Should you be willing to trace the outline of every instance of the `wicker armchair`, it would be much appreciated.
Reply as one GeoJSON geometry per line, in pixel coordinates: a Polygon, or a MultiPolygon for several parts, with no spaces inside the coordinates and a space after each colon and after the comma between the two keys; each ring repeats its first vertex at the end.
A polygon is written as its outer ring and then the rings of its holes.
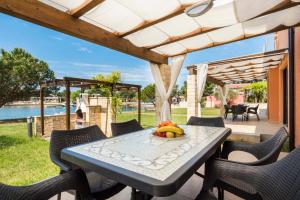
{"type": "Polygon", "coordinates": [[[277,132],[277,133],[270,138],[269,139],[257,144],[250,144],[241,142],[227,141],[224,142],[221,154],[221,158],[226,159],[228,159],[229,154],[234,151],[242,151],[247,152],[255,156],[258,160],[253,162],[245,163],[242,164],[253,165],[263,165],[272,163],[276,161],[279,155],[281,149],[283,145],[287,138],[288,134],[285,127],[281,127],[277,132]]]}
{"type": "Polygon", "coordinates": [[[233,116],[232,120],[233,120],[237,119],[240,114],[242,118],[242,122],[243,121],[247,119],[247,115],[246,110],[247,112],[247,106],[240,104],[238,105],[234,105],[230,108],[232,108],[233,116]]]}
{"type": "Polygon", "coordinates": [[[258,112],[259,103],[256,107],[248,107],[247,110],[247,119],[249,119],[249,114],[255,114],[257,118],[257,120],[260,120],[258,112]]]}
{"type": "Polygon", "coordinates": [[[201,195],[216,186],[220,187],[242,198],[254,200],[257,199],[262,200],[293,200],[300,199],[300,157],[300,148],[297,148],[280,161],[268,165],[258,166],[251,166],[224,160],[215,160],[209,163],[208,162],[209,169],[201,192],[197,199],[203,195],[201,195]],[[233,187],[227,187],[229,186],[235,186],[233,187]]]}
{"type": "Polygon", "coordinates": [[[129,121],[118,123],[111,123],[111,128],[112,134],[113,136],[117,136],[125,134],[132,132],[138,131],[143,129],[136,119],[134,119],[129,121]]]}
{"type": "MultiPolygon", "coordinates": [[[[78,167],[66,161],[61,159],[61,150],[68,147],[86,143],[95,141],[107,138],[101,130],[100,130],[98,126],[94,125],[86,128],[71,130],[53,130],[50,141],[50,157],[53,162],[61,168],[60,174],[64,173],[70,170],[77,169],[78,167]]],[[[95,198],[100,199],[105,199],[110,197],[116,194],[126,187],[125,185],[116,182],[101,175],[91,171],[84,169],[87,177],[91,192],[95,198]]],[[[57,198],[60,199],[60,194],[57,198]]]]}
{"type": "Polygon", "coordinates": [[[227,119],[227,115],[231,113],[232,115],[233,113],[232,108],[227,105],[224,105],[224,119],[227,119]]]}
{"type": "Polygon", "coordinates": [[[193,116],[191,117],[190,117],[187,123],[187,125],[192,125],[203,126],[220,127],[225,127],[224,122],[222,118],[223,117],[214,117],[210,118],[198,117],[193,116]]]}
{"type": "Polygon", "coordinates": [[[85,174],[82,170],[73,170],[49,179],[27,186],[11,186],[0,184],[0,194],[1,200],[41,200],[48,199],[64,191],[71,190],[76,190],[76,199],[89,199],[89,189],[85,174]]]}

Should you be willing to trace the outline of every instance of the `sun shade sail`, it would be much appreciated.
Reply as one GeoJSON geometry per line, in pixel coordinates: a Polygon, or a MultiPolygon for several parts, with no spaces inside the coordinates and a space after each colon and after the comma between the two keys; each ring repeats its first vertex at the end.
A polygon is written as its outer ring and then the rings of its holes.
{"type": "MultiPolygon", "coordinates": [[[[198,17],[189,17],[184,12],[185,8],[199,2],[199,0],[170,0],[166,1],[158,0],[145,1],[137,0],[102,0],[79,18],[87,22],[110,32],[117,36],[127,39],[136,46],[150,49],[160,54],[168,56],[173,56],[187,53],[193,51],[259,35],[275,31],[280,28],[299,25],[300,21],[300,9],[299,0],[215,0],[213,8],[206,13],[198,17]]],[[[64,12],[70,13],[87,2],[91,2],[93,0],[40,0],[40,1],[64,12]]]]}

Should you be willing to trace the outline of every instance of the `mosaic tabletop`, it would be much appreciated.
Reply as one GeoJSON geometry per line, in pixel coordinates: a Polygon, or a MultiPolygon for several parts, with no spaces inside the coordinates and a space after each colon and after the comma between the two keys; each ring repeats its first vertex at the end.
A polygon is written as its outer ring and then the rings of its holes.
{"type": "Polygon", "coordinates": [[[74,147],[68,148],[67,151],[75,153],[101,161],[140,174],[144,175],[157,180],[163,181],[166,179],[198,153],[205,149],[209,144],[215,140],[227,130],[224,128],[220,128],[197,126],[189,126],[183,125],[182,127],[186,135],[184,137],[171,139],[158,137],[152,135],[154,129],[148,129],[108,139],[90,143],[74,147]]]}

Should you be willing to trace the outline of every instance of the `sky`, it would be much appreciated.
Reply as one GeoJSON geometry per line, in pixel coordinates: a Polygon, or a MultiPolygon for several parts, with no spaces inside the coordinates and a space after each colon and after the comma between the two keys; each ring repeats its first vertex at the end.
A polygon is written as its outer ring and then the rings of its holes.
{"type": "MultiPolygon", "coordinates": [[[[46,61],[51,69],[55,72],[57,78],[61,78],[65,76],[83,78],[90,78],[98,74],[108,74],[112,71],[121,71],[122,82],[135,84],[139,84],[145,86],[154,82],[151,73],[148,62],[132,56],[79,39],[59,32],[12,17],[4,14],[0,14],[0,48],[7,50],[11,50],[14,48],[23,48],[37,58],[46,61]]],[[[274,44],[274,38],[273,34],[267,35],[224,45],[195,52],[190,53],[187,55],[179,77],[177,83],[180,87],[187,78],[187,66],[212,61],[235,57],[262,52],[264,49],[269,50],[273,50],[274,44]]]]}

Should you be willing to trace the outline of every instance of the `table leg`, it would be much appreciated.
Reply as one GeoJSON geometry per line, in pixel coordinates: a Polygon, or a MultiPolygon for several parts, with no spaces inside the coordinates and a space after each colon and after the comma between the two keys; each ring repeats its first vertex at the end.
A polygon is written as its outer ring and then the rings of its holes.
{"type": "Polygon", "coordinates": [[[153,198],[153,196],[145,193],[141,191],[138,191],[134,188],[132,188],[131,196],[131,200],[149,200],[153,198]]]}

